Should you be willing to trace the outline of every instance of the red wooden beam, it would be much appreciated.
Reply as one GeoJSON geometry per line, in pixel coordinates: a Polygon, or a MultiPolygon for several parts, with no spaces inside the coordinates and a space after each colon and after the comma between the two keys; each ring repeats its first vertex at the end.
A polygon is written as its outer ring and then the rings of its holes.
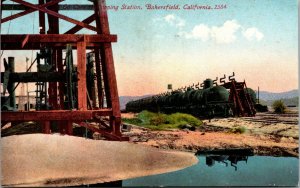
{"type": "Polygon", "coordinates": [[[1,37],[1,43],[4,48],[6,43],[20,43],[25,40],[26,37],[28,37],[27,43],[76,43],[84,40],[88,43],[115,42],[117,41],[117,36],[115,35],[106,34],[98,35],[93,35],[73,34],[48,34],[44,35],[36,34],[31,34],[27,35],[25,34],[22,34],[18,35],[0,35],[1,37]]]}
{"type": "Polygon", "coordinates": [[[45,44],[49,47],[53,47],[59,49],[63,49],[65,48],[67,43],[72,45],[73,49],[77,49],[77,42],[85,40],[87,49],[92,49],[95,47],[99,47],[101,43],[112,42],[116,42],[117,40],[117,36],[115,35],[92,35],[58,34],[36,35],[0,35],[1,39],[1,48],[4,50],[34,50],[34,49],[38,50],[41,48],[41,44],[45,44]],[[25,46],[22,47],[22,40],[23,42],[27,36],[29,38],[28,39],[25,46]]]}
{"type": "MultiPolygon", "coordinates": [[[[58,106],[58,83],[56,82],[51,82],[50,81],[48,91],[49,99],[48,101],[50,106],[51,104],[53,110],[54,108],[55,110],[59,109],[58,106]]],[[[59,19],[56,17],[49,15],[48,16],[48,22],[49,28],[47,33],[50,34],[59,34],[59,19]]],[[[57,69],[57,51],[56,49],[52,49],[52,57],[51,59],[52,71],[56,71],[57,69]]],[[[55,5],[48,8],[48,9],[57,13],[58,13],[58,5],[55,5]]],[[[52,1],[50,0],[46,0],[47,3],[52,1]]],[[[40,10],[39,12],[41,12],[40,10]]]]}
{"type": "MultiPolygon", "coordinates": [[[[111,43],[103,43],[100,47],[101,62],[103,67],[104,82],[106,82],[105,86],[106,88],[106,93],[107,105],[112,108],[113,112],[113,116],[110,117],[110,124],[113,130],[113,134],[116,135],[121,135],[120,129],[121,119],[120,106],[118,92],[117,88],[117,84],[115,72],[113,56],[111,43]]],[[[100,34],[110,34],[108,19],[107,12],[105,8],[104,8],[106,4],[104,0],[95,0],[94,2],[96,17],[97,15],[96,21],[97,29],[98,27],[97,33],[100,34]]]]}
{"type": "Polygon", "coordinates": [[[101,34],[107,33],[106,34],[110,33],[108,19],[107,12],[105,8],[104,8],[106,5],[105,0],[95,0],[94,3],[95,11],[97,15],[97,20],[96,20],[98,31],[97,30],[98,34],[102,33],[101,34]]]}
{"type": "Polygon", "coordinates": [[[86,129],[90,129],[91,131],[100,133],[101,135],[112,140],[127,141],[129,141],[129,137],[123,137],[120,135],[116,135],[110,132],[100,129],[97,128],[87,123],[83,122],[82,121],[79,125],[88,128],[86,129]]]}
{"type": "Polygon", "coordinates": [[[42,132],[45,134],[50,134],[51,132],[50,125],[50,121],[41,121],[40,123],[42,127],[42,132]]]}
{"type": "MultiPolygon", "coordinates": [[[[40,50],[41,48],[41,46],[45,46],[57,49],[64,50],[66,47],[66,43],[48,43],[46,46],[45,43],[34,43],[28,44],[23,48],[21,48],[21,44],[17,44],[9,43],[10,44],[6,44],[4,48],[4,46],[1,46],[1,50],[40,50]]],[[[102,43],[87,43],[86,45],[86,49],[90,49],[92,50],[96,47],[98,48],[101,44],[102,43]]],[[[73,50],[77,49],[77,45],[75,44],[71,44],[73,50]]]]}
{"type": "Polygon", "coordinates": [[[49,10],[43,7],[40,7],[36,5],[20,0],[11,0],[14,2],[21,4],[30,8],[31,8],[44,12],[48,14],[59,18],[72,23],[78,25],[79,25],[85,28],[89,29],[93,31],[97,31],[98,30],[94,27],[79,21],[66,16],[58,13],[54,11],[49,10]]]}
{"type": "Polygon", "coordinates": [[[72,121],[68,121],[65,123],[67,123],[65,127],[65,133],[68,135],[73,135],[73,125],[72,121]]]}
{"type": "MultiPolygon", "coordinates": [[[[28,9],[22,12],[15,14],[12,15],[4,18],[2,20],[1,18],[1,23],[5,23],[6,22],[17,18],[20,17],[24,16],[33,12],[38,11],[35,9],[29,8],[31,9],[28,9]]],[[[42,8],[46,8],[46,7],[54,5],[59,3],[60,2],[65,1],[63,0],[52,0],[52,1],[42,5],[43,6],[39,6],[42,8]]]]}
{"type": "Polygon", "coordinates": [[[86,45],[84,41],[82,42],[78,42],[77,45],[77,73],[78,80],[77,84],[78,84],[77,88],[78,94],[78,109],[81,110],[86,110],[87,108],[87,97],[86,78],[86,45]]]}
{"type": "Polygon", "coordinates": [[[59,110],[37,111],[26,111],[10,112],[6,112],[2,111],[1,114],[1,121],[5,122],[22,121],[64,121],[62,120],[77,121],[90,120],[94,118],[96,116],[108,116],[112,115],[112,110],[110,109],[101,109],[99,110],[89,110],[81,111],[59,110]]]}
{"type": "MultiPolygon", "coordinates": [[[[59,6],[59,10],[68,11],[70,10],[75,11],[90,10],[94,10],[94,9],[93,5],[85,4],[60,4],[59,6]]],[[[27,8],[26,6],[18,4],[2,4],[2,11],[17,11],[26,10],[27,8]]]]}
{"type": "MultiPolygon", "coordinates": [[[[39,29],[39,34],[44,34],[46,33],[45,20],[45,13],[40,11],[39,12],[39,25],[40,31],[39,29]]],[[[39,0],[39,6],[42,6],[44,4],[44,0],[39,0]]]]}
{"type": "MultiPolygon", "coordinates": [[[[102,47],[100,48],[101,60],[102,63],[105,64],[105,70],[107,78],[108,82],[109,90],[109,93],[105,94],[110,96],[110,98],[111,106],[113,110],[113,115],[117,118],[121,118],[120,107],[119,98],[118,94],[116,77],[115,72],[113,56],[111,43],[104,43],[102,47]]],[[[100,34],[110,34],[108,19],[107,12],[105,8],[102,8],[106,6],[105,0],[95,0],[94,3],[96,12],[98,17],[96,22],[97,26],[99,29],[97,32],[100,34]]]]}

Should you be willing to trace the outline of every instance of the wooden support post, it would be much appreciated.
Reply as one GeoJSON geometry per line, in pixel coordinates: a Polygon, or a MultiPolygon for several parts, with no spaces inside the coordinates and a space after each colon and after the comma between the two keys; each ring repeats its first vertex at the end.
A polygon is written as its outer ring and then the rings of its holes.
{"type": "MultiPolygon", "coordinates": [[[[64,82],[59,82],[58,84],[58,88],[59,100],[58,109],[64,109],[64,82]]],[[[57,52],[57,66],[58,72],[62,73],[63,71],[63,65],[62,54],[62,50],[58,49],[57,52]]]]}
{"type": "Polygon", "coordinates": [[[68,121],[58,121],[57,123],[60,134],[64,135],[65,133],[65,126],[67,122],[68,121]]]}
{"type": "MultiPolygon", "coordinates": [[[[110,117],[111,124],[113,131],[113,133],[117,135],[121,135],[120,128],[121,121],[121,117],[119,99],[117,87],[117,84],[115,72],[113,56],[111,43],[104,43],[100,48],[101,62],[102,64],[104,80],[106,92],[107,105],[112,108],[113,114],[114,115],[110,117]]],[[[107,12],[105,8],[104,8],[106,4],[104,0],[95,0],[94,2],[96,17],[97,33],[100,34],[110,34],[108,19],[107,12]]]]}
{"type": "Polygon", "coordinates": [[[110,43],[105,43],[104,46],[104,52],[105,56],[103,60],[104,60],[105,66],[105,70],[102,70],[106,72],[107,79],[109,87],[109,92],[110,93],[106,94],[110,96],[111,106],[113,110],[113,115],[116,117],[121,117],[120,110],[119,99],[118,94],[116,77],[115,72],[114,64],[113,59],[112,48],[110,43]]]}
{"type": "MultiPolygon", "coordinates": [[[[39,28],[40,26],[39,30],[40,29],[39,33],[41,34],[45,34],[45,13],[40,11],[39,12],[39,28]]],[[[39,0],[39,5],[42,6],[43,6],[44,2],[44,0],[39,0]]]]}
{"type": "Polygon", "coordinates": [[[86,81],[86,45],[85,41],[83,41],[77,43],[77,61],[78,88],[78,110],[87,110],[87,106],[86,81]]]}
{"type": "MultiPolygon", "coordinates": [[[[118,94],[116,78],[114,65],[112,49],[111,43],[105,43],[100,47],[101,62],[103,66],[104,78],[105,76],[104,81],[108,80],[107,81],[108,83],[106,87],[108,86],[108,91],[106,94],[107,99],[108,103],[111,102],[111,106],[113,110],[113,115],[117,118],[121,116],[120,111],[119,99],[118,94]]],[[[98,0],[94,1],[96,16],[97,33],[100,34],[110,34],[108,19],[107,12],[105,8],[102,8],[106,6],[105,0],[98,0]]]]}
{"type": "Polygon", "coordinates": [[[103,108],[104,92],[103,94],[102,73],[100,57],[100,52],[98,48],[95,48],[94,53],[95,51],[95,63],[96,71],[97,81],[98,97],[99,108],[103,108]]]}
{"type": "MultiPolygon", "coordinates": [[[[49,85],[49,103],[52,107],[54,109],[58,109],[58,83],[56,82],[50,82],[49,85]]],[[[50,34],[59,34],[59,20],[58,18],[54,16],[48,15],[48,17],[49,29],[47,33],[50,34]]],[[[58,59],[57,49],[53,48],[52,49],[52,56],[51,60],[52,70],[50,71],[56,71],[57,67],[57,57],[58,59]]],[[[48,8],[51,10],[57,13],[58,13],[58,4],[56,4],[48,8]]],[[[51,2],[50,0],[46,0],[48,4],[49,3],[51,2]]]]}
{"type": "Polygon", "coordinates": [[[50,125],[50,121],[44,121],[40,122],[40,123],[42,127],[42,130],[44,134],[50,134],[51,132],[50,125]]]}
{"type": "Polygon", "coordinates": [[[73,126],[72,121],[67,121],[66,124],[67,122],[66,127],[66,132],[64,132],[68,135],[73,135],[73,126]]]}

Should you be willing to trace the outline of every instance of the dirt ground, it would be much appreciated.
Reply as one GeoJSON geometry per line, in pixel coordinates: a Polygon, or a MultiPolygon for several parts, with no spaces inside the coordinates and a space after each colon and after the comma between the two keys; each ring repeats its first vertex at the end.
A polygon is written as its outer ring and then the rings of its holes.
{"type": "MultiPolygon", "coordinates": [[[[148,129],[132,125],[130,132],[124,133],[130,137],[130,141],[139,144],[148,145],[159,148],[194,152],[201,151],[206,151],[220,149],[230,149],[234,148],[241,149],[253,149],[255,155],[288,156],[298,156],[298,142],[299,136],[298,115],[298,111],[290,111],[289,113],[280,115],[269,112],[265,113],[259,113],[254,117],[227,118],[207,120],[203,120],[203,126],[195,131],[185,130],[156,131],[152,131],[148,129]],[[231,130],[237,127],[244,127],[246,131],[243,133],[231,133],[231,130]]],[[[133,118],[135,114],[122,114],[122,117],[133,118]]]]}
{"type": "MultiPolygon", "coordinates": [[[[124,132],[124,134],[130,137],[130,142],[138,144],[147,145],[163,149],[170,149],[175,150],[195,152],[199,151],[224,150],[233,148],[240,149],[252,149],[256,155],[289,156],[298,156],[299,125],[298,124],[298,110],[292,110],[285,114],[275,114],[270,112],[262,113],[257,113],[255,117],[223,118],[208,120],[203,120],[203,125],[199,128],[193,131],[187,129],[183,130],[153,131],[145,128],[132,125],[130,131],[124,132]],[[232,133],[232,130],[239,127],[244,127],[245,131],[244,133],[232,133]]],[[[40,126],[32,122],[28,122],[15,126],[7,125],[1,129],[1,136],[36,133],[41,133],[42,131],[40,126]]],[[[76,127],[73,129],[74,135],[81,136],[85,133],[85,128],[81,127],[76,127]]],[[[130,113],[123,113],[122,118],[134,118],[136,114],[130,113]]],[[[94,133],[93,137],[96,139],[100,137],[94,133]]]]}

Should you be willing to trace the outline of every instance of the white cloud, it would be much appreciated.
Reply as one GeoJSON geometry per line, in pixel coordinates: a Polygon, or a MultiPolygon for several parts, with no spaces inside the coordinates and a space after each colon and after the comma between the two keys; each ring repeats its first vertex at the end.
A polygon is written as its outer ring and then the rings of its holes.
{"type": "Polygon", "coordinates": [[[171,14],[169,15],[168,15],[164,17],[165,21],[169,22],[167,23],[172,23],[175,19],[175,15],[171,14]]]}
{"type": "Polygon", "coordinates": [[[177,28],[181,28],[185,26],[185,20],[173,14],[170,14],[168,15],[163,18],[164,20],[165,21],[171,25],[177,27],[177,28]]]}
{"type": "Polygon", "coordinates": [[[244,31],[243,30],[243,35],[247,40],[251,41],[255,40],[259,41],[263,39],[262,38],[265,36],[256,28],[254,27],[250,28],[249,28],[244,31]]]}
{"type": "MultiPolygon", "coordinates": [[[[190,32],[182,31],[179,32],[178,35],[187,39],[193,39],[200,40],[204,42],[210,40],[214,41],[217,43],[222,44],[226,44],[231,43],[235,41],[237,37],[237,33],[242,29],[242,26],[235,20],[227,20],[220,26],[214,26],[210,27],[204,24],[200,24],[195,26],[194,27],[190,32]]],[[[258,29],[253,27],[254,28],[249,28],[242,32],[243,36],[247,38],[248,40],[252,40],[257,39],[255,40],[260,41],[263,37],[264,36],[258,29]]],[[[170,22],[174,19],[175,19],[173,15],[169,15],[165,17],[166,22],[167,21],[171,21],[170,22]]]]}
{"type": "Polygon", "coordinates": [[[210,36],[210,28],[204,24],[200,24],[200,25],[195,26],[191,32],[192,33],[181,33],[184,34],[187,39],[191,39],[189,38],[195,39],[199,39],[203,41],[205,41],[209,40],[210,36]]]}
{"type": "Polygon", "coordinates": [[[236,20],[228,20],[220,27],[213,26],[211,29],[211,35],[212,39],[216,41],[218,43],[231,43],[235,41],[236,37],[235,35],[236,33],[240,28],[241,27],[236,20]]]}

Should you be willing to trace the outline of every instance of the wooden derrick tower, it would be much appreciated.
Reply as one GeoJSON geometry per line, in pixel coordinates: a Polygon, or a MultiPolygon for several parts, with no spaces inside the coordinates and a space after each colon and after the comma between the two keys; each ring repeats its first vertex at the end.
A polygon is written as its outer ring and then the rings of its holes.
{"type": "Polygon", "coordinates": [[[6,69],[5,72],[1,72],[2,83],[17,85],[17,83],[28,82],[34,82],[45,86],[46,107],[33,111],[20,112],[16,111],[1,111],[2,125],[8,122],[34,121],[38,122],[42,125],[44,133],[50,133],[52,125],[59,126],[60,133],[72,135],[72,124],[75,123],[100,133],[107,138],[113,140],[125,140],[128,138],[122,137],[120,128],[121,122],[121,116],[112,49],[112,42],[117,42],[117,36],[110,34],[108,18],[106,10],[101,7],[105,7],[105,0],[100,0],[86,1],[88,4],[63,4],[63,0],[38,0],[38,4],[33,4],[28,1],[20,0],[11,0],[15,4],[7,4],[5,0],[1,0],[1,11],[20,11],[7,17],[1,17],[1,24],[13,21],[18,18],[37,11],[39,15],[39,34],[1,34],[1,46],[2,50],[40,50],[35,61],[38,65],[38,71],[18,73],[6,69]],[[83,10],[93,12],[91,15],[81,21],[62,14],[62,10],[74,11],[83,10]],[[61,33],[59,25],[59,19],[72,23],[75,27],[69,28],[65,33],[61,33]],[[87,70],[87,65],[93,61],[94,78],[90,84],[91,71],[87,70]],[[77,50],[77,68],[73,65],[72,50],[77,50]],[[75,34],[79,31],[84,28],[96,33],[94,34],[75,34]],[[90,58],[86,50],[90,50],[94,58],[90,58]],[[96,91],[88,92],[91,90],[88,86],[98,89],[96,91]],[[63,51],[67,49],[66,54],[63,58],[63,51]],[[43,64],[39,62],[42,58],[45,63],[43,64]],[[95,27],[90,24],[95,21],[95,27]],[[49,28],[46,32],[45,28],[49,28]]]}

